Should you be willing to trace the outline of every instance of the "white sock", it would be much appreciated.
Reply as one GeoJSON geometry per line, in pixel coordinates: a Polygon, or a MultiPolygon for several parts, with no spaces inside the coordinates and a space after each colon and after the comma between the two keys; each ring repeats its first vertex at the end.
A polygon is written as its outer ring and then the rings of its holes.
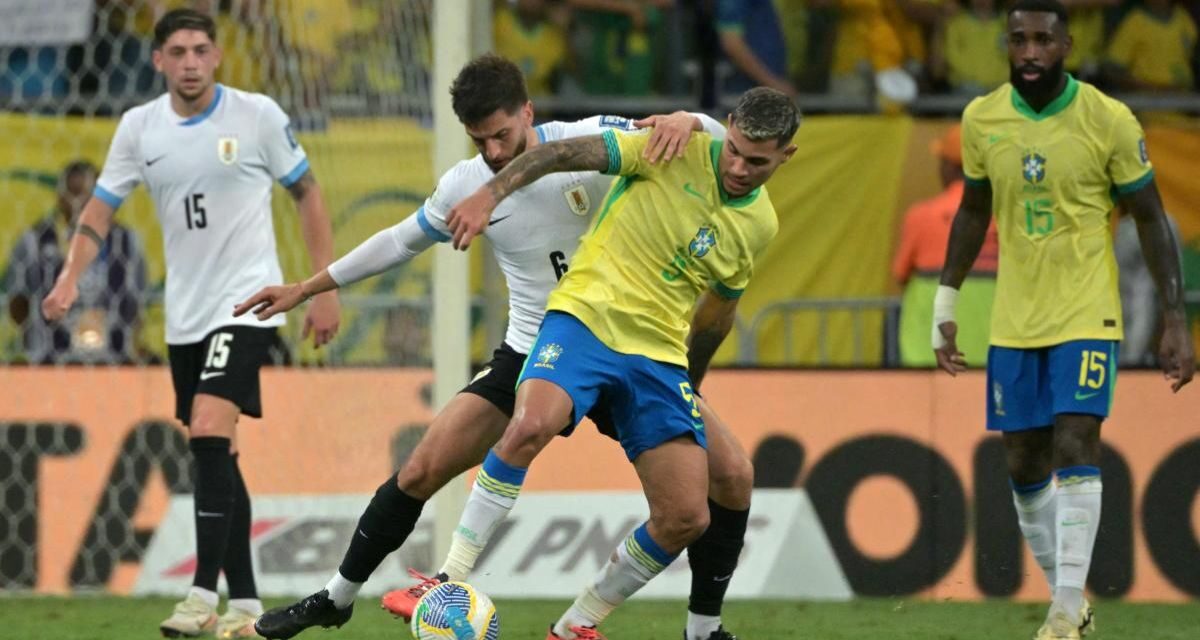
{"type": "Polygon", "coordinates": [[[195,586],[192,586],[189,590],[188,596],[195,596],[199,598],[214,609],[219,605],[219,595],[214,591],[195,586]]]}
{"type": "Polygon", "coordinates": [[[329,597],[338,609],[343,609],[351,605],[354,601],[364,583],[353,582],[342,576],[339,571],[330,579],[325,588],[329,593],[329,597]]]}
{"type": "Polygon", "coordinates": [[[489,453],[476,477],[470,495],[452,539],[451,546],[445,562],[440,572],[448,576],[449,581],[463,581],[468,578],[477,560],[499,524],[503,521],[514,506],[527,469],[514,467],[502,461],[493,451],[489,453]]]}
{"type": "Polygon", "coordinates": [[[697,614],[689,611],[687,617],[686,636],[686,640],[708,640],[712,634],[718,630],[721,626],[721,616],[709,616],[697,614]]]}
{"type": "Polygon", "coordinates": [[[561,638],[572,640],[575,636],[570,627],[596,627],[618,606],[671,564],[675,557],[665,552],[649,536],[646,525],[643,524],[622,542],[601,571],[554,626],[553,632],[561,638]]]}
{"type": "Polygon", "coordinates": [[[1072,467],[1066,470],[1059,470],[1059,486],[1057,492],[1057,579],[1053,602],[1074,616],[1080,611],[1101,514],[1102,484],[1098,469],[1094,467],[1072,467]]]}
{"type": "Polygon", "coordinates": [[[1056,565],[1056,531],[1057,527],[1056,512],[1056,486],[1051,476],[1043,486],[1014,487],[1013,497],[1021,531],[1027,542],[1034,557],[1044,573],[1052,594],[1055,588],[1057,572],[1056,565]]]}
{"type": "Polygon", "coordinates": [[[261,615],[264,610],[261,600],[257,598],[241,598],[237,599],[230,599],[227,604],[228,609],[235,609],[256,616],[261,615]]]}

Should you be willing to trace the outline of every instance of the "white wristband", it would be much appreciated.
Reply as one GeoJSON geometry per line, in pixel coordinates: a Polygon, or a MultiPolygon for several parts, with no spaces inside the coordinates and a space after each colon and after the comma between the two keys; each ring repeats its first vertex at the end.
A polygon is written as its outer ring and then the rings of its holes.
{"type": "Polygon", "coordinates": [[[938,349],[946,345],[946,341],[939,328],[942,323],[955,321],[955,310],[959,293],[958,289],[943,285],[938,285],[933,304],[933,318],[931,339],[933,348],[938,349]]]}

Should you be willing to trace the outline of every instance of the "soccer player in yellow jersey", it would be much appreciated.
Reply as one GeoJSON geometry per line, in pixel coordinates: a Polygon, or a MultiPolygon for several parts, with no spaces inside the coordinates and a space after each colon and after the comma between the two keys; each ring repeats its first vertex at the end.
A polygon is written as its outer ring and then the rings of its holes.
{"type": "Polygon", "coordinates": [[[620,175],[558,288],[550,296],[546,315],[519,382],[513,420],[484,463],[453,540],[446,567],[472,566],[484,546],[475,541],[487,538],[516,502],[527,467],[563,426],[573,427],[601,398],[610,409],[623,447],[639,473],[650,508],[650,518],[620,544],[605,567],[549,632],[549,639],[602,639],[595,627],[617,606],[664,569],[708,527],[706,433],[695,395],[713,354],[730,329],[738,299],[754,273],[754,261],[778,230],[775,211],[762,185],[796,150],[791,141],[800,123],[799,109],[784,93],[758,87],[743,94],[731,116],[725,142],[696,134],[677,158],[666,164],[646,160],[648,136],[615,132],[546,143],[524,153],[449,213],[455,247],[463,248],[487,226],[493,208],[510,193],[550,172],[601,170],[620,175]],[[692,325],[686,320],[695,307],[692,325]]]}
{"type": "Polygon", "coordinates": [[[1100,427],[1110,408],[1116,371],[1116,345],[1122,336],[1120,303],[1109,219],[1115,200],[1136,220],[1142,247],[1165,305],[1160,362],[1174,392],[1192,380],[1195,359],[1183,309],[1179,255],[1162,208],[1140,125],[1127,107],[1062,71],[1071,46],[1066,12],[1058,0],[1018,0],[1009,8],[1007,34],[1011,82],[969,104],[963,116],[964,195],[953,225],[934,310],[933,344],[940,367],[953,375],[964,369],[964,358],[955,345],[954,299],[984,240],[992,210],[997,218],[1000,252],[988,361],[987,426],[1002,433],[1020,528],[1052,588],[1054,598],[1037,640],[1075,639],[1091,630],[1091,610],[1083,594],[1099,523],[1101,503],[1100,427]]]}

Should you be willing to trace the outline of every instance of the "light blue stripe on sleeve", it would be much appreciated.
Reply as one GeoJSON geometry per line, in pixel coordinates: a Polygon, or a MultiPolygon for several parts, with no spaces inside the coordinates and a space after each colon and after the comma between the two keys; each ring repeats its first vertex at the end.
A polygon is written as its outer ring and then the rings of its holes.
{"type": "Polygon", "coordinates": [[[115,210],[120,207],[124,199],[116,195],[98,185],[94,188],[93,196],[107,204],[115,210]]]}
{"type": "Polygon", "coordinates": [[[301,178],[309,169],[309,163],[307,158],[301,160],[299,164],[283,177],[279,179],[280,184],[286,188],[291,186],[301,178]]]}
{"type": "Polygon", "coordinates": [[[427,236],[437,242],[445,242],[450,241],[451,237],[434,228],[427,218],[423,206],[417,212],[417,220],[420,227],[427,236]]]}
{"type": "Polygon", "coordinates": [[[546,135],[544,129],[544,125],[540,125],[535,128],[535,131],[538,137],[539,143],[546,143],[546,135]]]}

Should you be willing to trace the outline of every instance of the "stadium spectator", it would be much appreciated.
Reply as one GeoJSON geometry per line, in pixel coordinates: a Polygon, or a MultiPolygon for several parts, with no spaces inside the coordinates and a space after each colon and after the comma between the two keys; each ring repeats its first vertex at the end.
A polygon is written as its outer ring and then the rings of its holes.
{"type": "Polygon", "coordinates": [[[1063,4],[1067,7],[1073,40],[1072,49],[1065,63],[1066,69],[1082,79],[1090,80],[1099,77],[1106,41],[1106,13],[1121,4],[1121,0],[1064,0],[1063,4]]]}
{"type": "Polygon", "coordinates": [[[940,50],[939,60],[941,69],[935,70],[935,75],[945,76],[954,94],[981,95],[1008,81],[1009,72],[1006,60],[1006,20],[997,9],[996,0],[970,0],[966,9],[949,18],[945,23],[944,29],[939,29],[934,48],[940,50]]]}
{"type": "Polygon", "coordinates": [[[941,20],[957,11],[957,4],[941,0],[810,0],[814,7],[832,6],[841,9],[832,61],[830,86],[833,93],[849,97],[865,98],[876,93],[892,102],[908,102],[916,96],[917,88],[915,78],[922,75],[927,53],[924,32],[935,28],[941,20]]]}
{"type": "MultiPolygon", "coordinates": [[[[945,256],[952,223],[964,190],[960,126],[955,125],[931,145],[931,151],[939,162],[943,191],[935,197],[915,204],[906,212],[902,225],[900,244],[893,261],[892,272],[895,281],[904,288],[900,324],[900,352],[902,365],[908,367],[932,367],[937,363],[929,347],[929,339],[932,329],[932,304],[945,256]]],[[[988,326],[998,258],[996,226],[993,222],[989,228],[983,248],[960,294],[958,314],[970,316],[971,321],[962,323],[958,340],[972,365],[984,365],[988,349],[988,326]]]]}
{"type": "Polygon", "coordinates": [[[652,92],[655,72],[656,44],[666,39],[659,37],[664,20],[664,11],[673,9],[675,0],[568,0],[568,5],[574,9],[574,22],[581,40],[575,47],[584,52],[581,56],[580,80],[584,92],[595,95],[645,95],[652,92]]]}
{"type": "Polygon", "coordinates": [[[1186,10],[1171,0],[1145,0],[1130,12],[1122,21],[1109,44],[1107,58],[1110,73],[1115,85],[1123,89],[1145,91],[1191,91],[1194,85],[1192,65],[1197,36],[1196,24],[1186,10]]]}
{"type": "Polygon", "coordinates": [[[119,364],[136,361],[136,339],[146,286],[146,266],[139,237],[130,229],[115,222],[98,256],[80,280],[78,305],[61,322],[49,322],[30,304],[41,300],[51,289],[63,265],[69,240],[82,207],[93,192],[97,175],[97,168],[85,160],[77,160],[65,166],[58,179],[55,208],[20,236],[12,251],[5,278],[9,314],[12,320],[23,328],[25,356],[32,364],[79,363],[89,362],[119,364]]]}
{"type": "Polygon", "coordinates": [[[733,64],[735,71],[725,84],[724,93],[739,94],[755,86],[768,86],[791,96],[796,95],[797,90],[788,77],[788,53],[780,19],[772,0],[719,0],[717,7],[717,25],[721,46],[727,59],[733,64]]]}
{"type": "Polygon", "coordinates": [[[562,10],[567,7],[545,0],[517,0],[514,7],[503,6],[497,7],[494,18],[494,45],[497,53],[517,64],[526,77],[528,92],[531,97],[543,96],[552,93],[558,74],[568,65],[569,57],[566,29],[569,13],[562,10]]]}
{"type": "MultiPolygon", "coordinates": [[[[1161,317],[1160,300],[1155,288],[1154,280],[1143,254],[1135,222],[1131,216],[1125,215],[1118,220],[1114,244],[1114,253],[1117,261],[1124,330],[1124,337],[1119,346],[1119,362],[1122,366],[1143,367],[1154,367],[1157,362],[1154,345],[1154,337],[1158,334],[1161,317]]],[[[1166,217],[1178,247],[1181,235],[1176,221],[1168,213],[1166,217]]]]}

